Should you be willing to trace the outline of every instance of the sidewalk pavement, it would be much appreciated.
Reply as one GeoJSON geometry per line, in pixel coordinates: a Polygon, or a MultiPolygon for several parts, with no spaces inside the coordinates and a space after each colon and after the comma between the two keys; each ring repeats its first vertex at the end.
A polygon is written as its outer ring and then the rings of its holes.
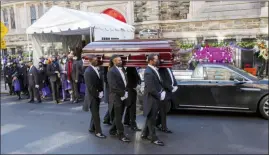
{"type": "Polygon", "coordinates": [[[6,86],[7,89],[5,91],[5,84],[3,79],[1,79],[1,94],[5,94],[9,93],[9,89],[7,83],[6,86]]]}

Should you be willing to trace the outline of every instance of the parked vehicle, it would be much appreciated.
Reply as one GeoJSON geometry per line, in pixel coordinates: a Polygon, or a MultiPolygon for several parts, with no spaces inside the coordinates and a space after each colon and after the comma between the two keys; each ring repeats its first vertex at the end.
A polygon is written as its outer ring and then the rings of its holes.
{"type": "Polygon", "coordinates": [[[177,109],[186,109],[207,110],[228,111],[251,112],[258,112],[263,118],[268,119],[269,115],[268,83],[268,79],[260,79],[245,71],[237,68],[234,66],[226,64],[211,64],[207,63],[205,64],[200,64],[196,67],[194,71],[181,71],[177,70],[173,72],[177,81],[179,89],[174,93],[172,100],[172,108],[177,109]]]}

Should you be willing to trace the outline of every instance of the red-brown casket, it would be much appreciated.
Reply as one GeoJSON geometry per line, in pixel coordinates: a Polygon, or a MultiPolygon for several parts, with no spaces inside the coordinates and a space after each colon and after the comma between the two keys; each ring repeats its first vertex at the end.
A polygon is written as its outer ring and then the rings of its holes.
{"type": "Polygon", "coordinates": [[[171,45],[170,45],[172,41],[168,40],[110,40],[108,41],[98,41],[90,43],[83,48],[82,58],[84,58],[84,66],[88,66],[87,56],[92,55],[96,55],[98,58],[101,66],[107,66],[109,65],[110,57],[114,54],[120,55],[122,59],[123,63],[124,66],[129,67],[146,67],[147,65],[147,56],[152,53],[158,54],[159,56],[160,63],[160,67],[172,67],[173,63],[173,57],[171,45]]]}

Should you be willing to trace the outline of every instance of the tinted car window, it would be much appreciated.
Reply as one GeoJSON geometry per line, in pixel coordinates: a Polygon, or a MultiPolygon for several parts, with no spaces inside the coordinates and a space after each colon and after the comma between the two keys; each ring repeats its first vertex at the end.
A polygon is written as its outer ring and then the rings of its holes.
{"type": "Polygon", "coordinates": [[[205,69],[206,75],[206,79],[209,80],[223,80],[227,81],[236,79],[241,81],[242,80],[246,80],[244,79],[239,75],[234,72],[229,70],[225,68],[219,67],[206,67],[205,69]]]}

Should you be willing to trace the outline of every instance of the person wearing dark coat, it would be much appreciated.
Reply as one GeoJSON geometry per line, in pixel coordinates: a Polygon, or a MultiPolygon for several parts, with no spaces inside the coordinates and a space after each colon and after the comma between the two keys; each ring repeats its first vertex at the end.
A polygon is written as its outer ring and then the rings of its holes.
{"type": "Polygon", "coordinates": [[[72,62],[72,70],[71,75],[72,81],[70,81],[72,84],[72,91],[73,97],[72,99],[73,103],[78,103],[79,95],[79,76],[78,63],[77,58],[78,57],[74,56],[72,62]]]}
{"type": "Polygon", "coordinates": [[[16,91],[15,89],[16,85],[15,87],[15,81],[18,81],[19,87],[23,86],[22,85],[22,78],[21,74],[20,69],[16,62],[13,62],[13,64],[11,68],[12,72],[11,70],[12,74],[12,85],[14,89],[14,91],[18,97],[19,101],[21,98],[21,90],[16,91]]]}
{"type": "MultiPolygon", "coordinates": [[[[104,83],[104,102],[108,104],[109,106],[109,88],[107,79],[107,75],[108,67],[102,67],[102,75],[104,83]]],[[[110,123],[113,122],[113,119],[111,119],[109,111],[109,108],[108,108],[106,113],[103,119],[103,124],[109,125],[113,125],[110,123]]]]}
{"type": "Polygon", "coordinates": [[[53,100],[54,100],[56,104],[59,104],[60,103],[59,99],[60,91],[59,93],[60,85],[60,67],[57,61],[56,55],[55,57],[54,55],[52,58],[52,63],[47,66],[47,74],[49,77],[50,82],[52,91],[53,100]]]}
{"type": "Polygon", "coordinates": [[[159,71],[159,73],[161,77],[162,80],[163,78],[163,87],[166,93],[166,96],[164,100],[160,102],[159,111],[158,116],[156,121],[156,125],[159,130],[164,132],[167,133],[173,133],[167,127],[167,122],[166,120],[167,114],[171,108],[172,93],[173,93],[178,89],[177,84],[177,82],[173,73],[171,69],[169,68],[160,68],[159,71]]]}
{"type": "Polygon", "coordinates": [[[144,76],[145,85],[144,94],[144,100],[143,113],[145,117],[146,115],[146,120],[144,128],[142,132],[141,138],[150,140],[153,144],[161,146],[165,145],[164,144],[163,142],[159,140],[156,134],[155,128],[156,124],[156,119],[158,112],[160,102],[164,100],[166,93],[162,85],[162,80],[158,72],[158,68],[157,67],[159,64],[159,60],[158,56],[154,54],[150,54],[148,57],[148,65],[145,71],[144,76]]]}
{"type": "Polygon", "coordinates": [[[39,62],[39,66],[38,67],[40,68],[38,68],[40,80],[40,89],[44,88],[47,84],[46,82],[47,76],[46,69],[43,63],[41,62],[39,62]]]}
{"type": "Polygon", "coordinates": [[[32,62],[28,62],[29,71],[28,72],[28,90],[30,95],[30,99],[29,103],[35,102],[34,101],[34,96],[35,96],[39,104],[40,102],[41,104],[41,100],[39,92],[39,87],[40,83],[38,70],[37,69],[33,64],[32,62]]]}
{"type": "Polygon", "coordinates": [[[89,60],[90,62],[90,64],[86,69],[84,73],[84,74],[86,89],[85,95],[84,102],[87,102],[88,105],[92,115],[90,125],[89,132],[91,133],[95,133],[95,136],[99,138],[106,138],[106,137],[102,132],[100,122],[100,116],[99,112],[101,99],[103,98],[103,89],[102,80],[99,73],[98,68],[97,70],[98,61],[97,57],[93,56],[90,56],[89,60]]]}
{"type": "Polygon", "coordinates": [[[14,92],[14,90],[12,86],[12,71],[11,64],[9,61],[6,66],[4,68],[4,73],[5,81],[8,85],[9,89],[9,93],[11,96],[14,92]]]}
{"type": "Polygon", "coordinates": [[[114,64],[109,66],[113,66],[109,69],[107,76],[109,87],[109,107],[111,112],[114,111],[114,117],[112,126],[110,130],[110,135],[118,135],[118,137],[121,141],[126,142],[130,142],[130,139],[125,136],[124,132],[124,128],[122,122],[124,103],[128,97],[128,93],[126,89],[127,83],[127,79],[125,74],[122,69],[122,64],[121,57],[120,57],[116,55],[112,55],[110,63],[114,64]]]}
{"type": "Polygon", "coordinates": [[[141,80],[139,75],[135,67],[127,67],[126,71],[127,75],[127,79],[128,83],[127,82],[128,97],[126,101],[127,101],[125,107],[126,105],[126,108],[124,120],[124,125],[126,125],[130,126],[133,131],[140,131],[142,130],[137,127],[136,118],[136,107],[137,93],[136,89],[137,85],[141,83],[141,80]]]}
{"type": "Polygon", "coordinates": [[[28,97],[26,98],[29,98],[28,85],[28,77],[27,72],[28,74],[28,67],[24,64],[26,63],[21,62],[20,65],[21,63],[20,69],[22,80],[22,89],[23,93],[28,97]]]}

